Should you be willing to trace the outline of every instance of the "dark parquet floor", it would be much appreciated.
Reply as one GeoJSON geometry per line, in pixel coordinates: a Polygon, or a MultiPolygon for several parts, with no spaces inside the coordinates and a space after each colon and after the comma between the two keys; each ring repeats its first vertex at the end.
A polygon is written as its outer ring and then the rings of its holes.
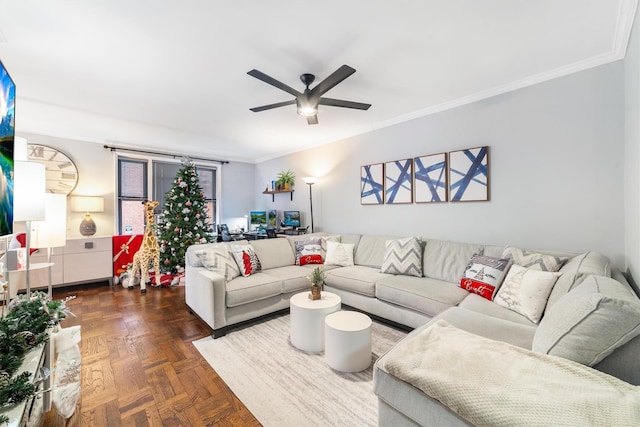
{"type": "Polygon", "coordinates": [[[66,421],[56,414],[53,408],[45,417],[44,426],[260,426],[260,424],[230,390],[192,344],[193,341],[210,335],[210,331],[202,321],[189,313],[184,301],[184,287],[148,288],[147,294],[141,294],[139,287],[129,291],[118,285],[110,286],[104,283],[54,289],[54,299],[76,296],[68,305],[76,316],[65,319],[61,326],[81,325],[82,383],[81,399],[73,417],[66,421]]]}

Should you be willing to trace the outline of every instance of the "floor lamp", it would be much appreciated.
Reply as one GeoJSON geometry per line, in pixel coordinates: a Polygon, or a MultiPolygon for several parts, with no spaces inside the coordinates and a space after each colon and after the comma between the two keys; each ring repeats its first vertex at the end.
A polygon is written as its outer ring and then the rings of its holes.
{"type": "Polygon", "coordinates": [[[316,183],[316,178],[314,177],[303,177],[303,181],[309,186],[310,204],[311,222],[311,230],[312,234],[314,232],[313,211],[312,190],[312,185],[316,183]]]}
{"type": "Polygon", "coordinates": [[[48,293],[50,298],[52,298],[52,274],[51,257],[53,248],[66,246],[66,227],[67,199],[66,195],[60,194],[47,193],[45,196],[45,221],[34,221],[32,227],[31,246],[38,248],[47,248],[48,278],[48,293]]]}
{"type": "Polygon", "coordinates": [[[14,221],[26,221],[26,288],[27,298],[30,298],[31,293],[30,284],[30,257],[31,221],[41,221],[45,220],[45,168],[43,164],[25,161],[14,161],[14,192],[13,196],[14,206],[14,221]]]}

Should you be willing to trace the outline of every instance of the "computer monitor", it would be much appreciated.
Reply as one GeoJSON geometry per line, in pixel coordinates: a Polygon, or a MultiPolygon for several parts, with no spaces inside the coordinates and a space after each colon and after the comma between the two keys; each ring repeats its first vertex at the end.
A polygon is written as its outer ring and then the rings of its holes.
{"type": "Polygon", "coordinates": [[[283,219],[284,226],[289,227],[300,227],[300,211],[285,211],[284,210],[283,215],[284,221],[283,219]]]}
{"type": "Polygon", "coordinates": [[[267,221],[267,216],[266,211],[251,211],[250,214],[250,222],[251,226],[258,225],[256,226],[265,225],[267,221]]]}

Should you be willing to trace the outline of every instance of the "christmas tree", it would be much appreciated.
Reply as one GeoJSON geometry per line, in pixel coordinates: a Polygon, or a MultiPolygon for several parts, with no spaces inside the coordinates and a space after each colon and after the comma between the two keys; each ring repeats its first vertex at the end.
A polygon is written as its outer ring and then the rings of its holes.
{"type": "Polygon", "coordinates": [[[160,248],[160,259],[162,268],[166,271],[174,273],[183,271],[186,250],[192,244],[212,242],[213,238],[211,226],[207,222],[208,217],[205,196],[200,186],[196,169],[192,162],[187,159],[177,174],[172,186],[166,195],[163,211],[158,221],[160,248]]]}

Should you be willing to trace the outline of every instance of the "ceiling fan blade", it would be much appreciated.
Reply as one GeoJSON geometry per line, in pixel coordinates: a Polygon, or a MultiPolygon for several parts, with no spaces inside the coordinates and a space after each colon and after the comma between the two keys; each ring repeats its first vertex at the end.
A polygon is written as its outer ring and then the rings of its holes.
{"type": "Polygon", "coordinates": [[[341,82],[345,79],[357,71],[355,69],[347,65],[343,65],[337,70],[317,85],[311,90],[309,94],[311,98],[318,98],[341,82]]]}
{"type": "Polygon", "coordinates": [[[292,95],[297,97],[301,95],[301,92],[300,92],[281,82],[255,69],[254,69],[246,73],[264,82],[282,90],[292,95]]]}
{"type": "Polygon", "coordinates": [[[319,99],[318,104],[323,105],[338,107],[349,108],[362,110],[366,110],[372,105],[370,104],[342,100],[322,97],[319,99]]]}
{"type": "Polygon", "coordinates": [[[317,114],[313,116],[307,116],[307,121],[309,125],[318,124],[317,114]]]}
{"type": "Polygon", "coordinates": [[[271,104],[266,105],[252,108],[249,109],[254,112],[258,112],[267,110],[284,106],[291,105],[296,103],[296,100],[289,100],[291,101],[287,101],[271,104]]]}

